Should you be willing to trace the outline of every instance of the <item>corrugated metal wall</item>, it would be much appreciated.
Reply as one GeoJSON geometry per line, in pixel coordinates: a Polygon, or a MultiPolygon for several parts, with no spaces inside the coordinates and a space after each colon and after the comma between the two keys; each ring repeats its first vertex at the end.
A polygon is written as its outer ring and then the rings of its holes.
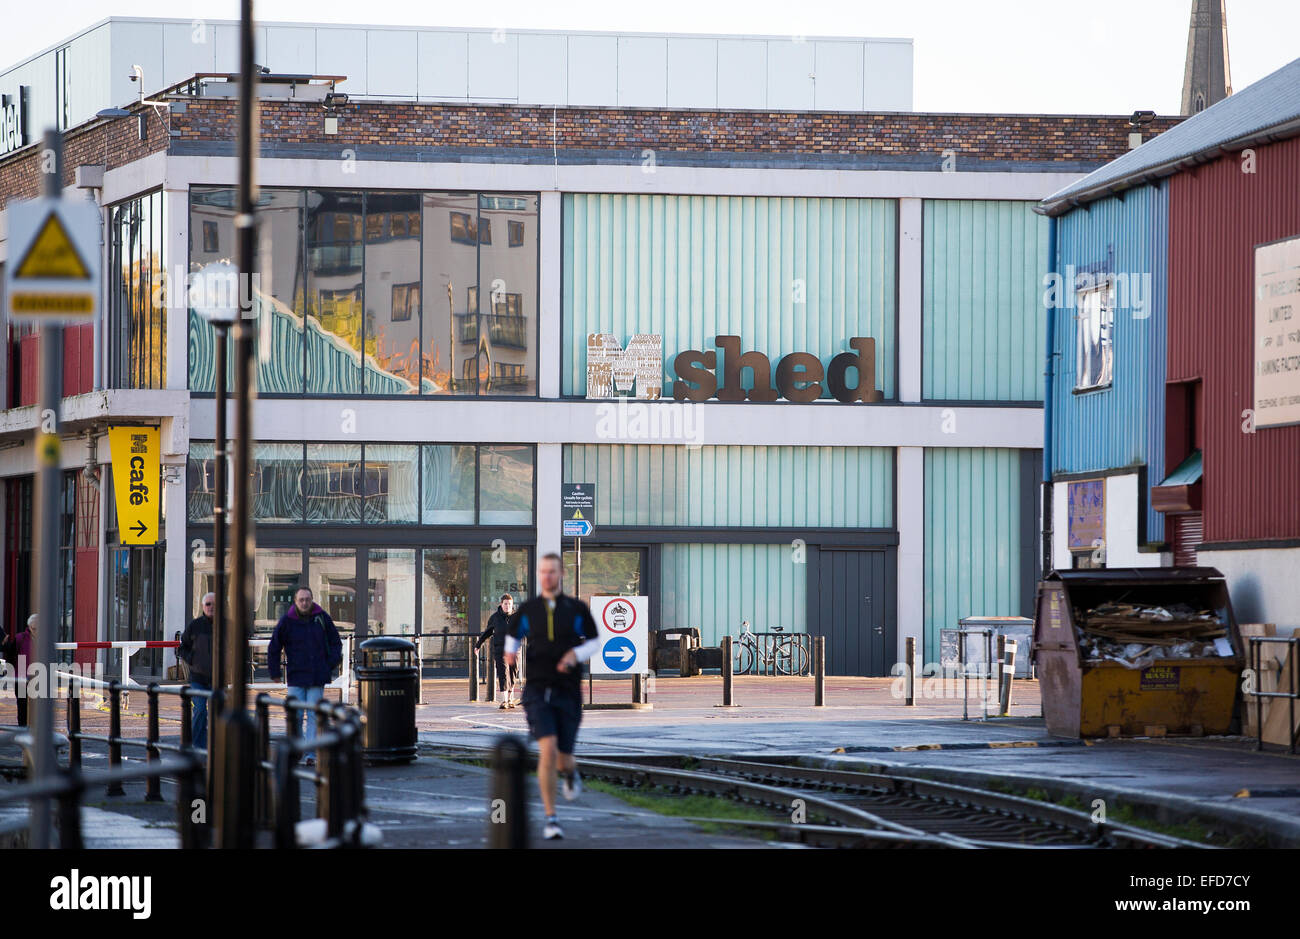
{"type": "Polygon", "coordinates": [[[1243,433],[1244,411],[1253,407],[1254,335],[1254,245],[1300,234],[1300,137],[1254,149],[1254,172],[1243,172],[1246,165],[1240,154],[1230,154],[1213,163],[1172,177],[1170,195],[1169,381],[1202,378],[1205,419],[1204,478],[1204,539],[1211,542],[1300,537],[1300,501],[1295,490],[1300,473],[1300,426],[1261,429],[1253,434],[1243,433]]]}
{"type": "Polygon", "coordinates": [[[895,395],[896,253],[897,208],[894,200],[567,194],[563,198],[563,333],[562,394],[585,394],[587,333],[610,333],[625,341],[636,332],[662,334],[668,390],[674,378],[673,356],[688,349],[711,350],[715,335],[740,335],[744,351],[758,350],[773,360],[792,352],[810,352],[826,362],[856,336],[876,338],[876,380],[886,399],[895,395]]]}
{"type": "Polygon", "coordinates": [[[959,618],[971,615],[1021,615],[1021,519],[1020,450],[1001,448],[928,448],[925,452],[925,661],[938,661],[939,628],[957,628],[959,618]]]}
{"type": "MultiPolygon", "coordinates": [[[[1138,299],[1131,286],[1140,285],[1142,303],[1121,306],[1118,286],[1113,336],[1113,383],[1107,389],[1074,394],[1078,363],[1076,306],[1058,306],[1046,314],[1055,317],[1056,350],[1053,403],[1052,472],[1071,473],[1146,465],[1148,487],[1158,485],[1165,475],[1165,389],[1167,346],[1169,189],[1167,181],[1130,190],[1124,196],[1103,199],[1059,217],[1056,271],[1066,281],[1071,265],[1077,272],[1123,274],[1131,301],[1138,299]]],[[[1164,516],[1150,507],[1148,499],[1146,518],[1147,542],[1164,541],[1164,516]]],[[[1074,295],[1067,284],[1062,296],[1074,295]]]]}
{"type": "Polygon", "coordinates": [[[886,528],[893,526],[894,456],[892,448],[866,447],[795,447],[615,445],[566,445],[563,449],[563,481],[596,483],[598,525],[659,526],[841,527],[886,528]]]}
{"type": "Polygon", "coordinates": [[[1048,269],[1048,220],[1032,212],[1032,201],[925,200],[923,208],[923,262],[922,313],[923,397],[932,400],[1042,401],[1043,395],[1043,324],[1041,298],[1043,278],[1048,269]]]}
{"type": "Polygon", "coordinates": [[[754,632],[766,631],[779,624],[789,631],[806,632],[808,564],[797,563],[789,545],[665,544],[661,549],[662,588],[661,593],[661,628],[692,626],[700,628],[702,645],[717,646],[724,634],[739,635],[741,620],[748,620],[754,632]]]}

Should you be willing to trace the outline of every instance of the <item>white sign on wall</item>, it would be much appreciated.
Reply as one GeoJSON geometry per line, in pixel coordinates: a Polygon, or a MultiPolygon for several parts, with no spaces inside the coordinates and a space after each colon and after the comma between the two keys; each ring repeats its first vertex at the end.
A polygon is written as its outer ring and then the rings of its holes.
{"type": "Polygon", "coordinates": [[[617,675],[645,674],[648,670],[648,598],[643,596],[592,596],[590,606],[601,643],[600,649],[590,661],[591,674],[617,675]]]}
{"type": "Polygon", "coordinates": [[[1261,428],[1300,423],[1300,236],[1255,247],[1254,427],[1261,428]]]}

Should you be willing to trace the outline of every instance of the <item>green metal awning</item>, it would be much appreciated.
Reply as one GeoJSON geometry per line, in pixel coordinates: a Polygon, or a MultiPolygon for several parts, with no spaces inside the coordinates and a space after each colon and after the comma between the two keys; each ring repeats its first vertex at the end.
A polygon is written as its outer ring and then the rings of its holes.
{"type": "Polygon", "coordinates": [[[1201,480],[1203,471],[1203,459],[1201,450],[1195,450],[1166,477],[1159,485],[1162,487],[1191,485],[1201,480]]]}

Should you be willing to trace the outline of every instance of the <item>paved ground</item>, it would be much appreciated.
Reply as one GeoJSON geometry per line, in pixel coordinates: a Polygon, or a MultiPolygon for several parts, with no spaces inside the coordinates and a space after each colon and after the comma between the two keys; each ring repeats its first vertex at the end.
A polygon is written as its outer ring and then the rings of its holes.
{"type": "MultiPolygon", "coordinates": [[[[787,678],[738,678],[734,708],[720,709],[720,678],[659,679],[651,690],[652,710],[587,710],[580,738],[580,751],[587,754],[670,753],[798,754],[833,761],[909,766],[936,773],[973,773],[984,779],[1018,777],[1071,784],[1081,793],[1144,793],[1156,798],[1190,798],[1204,805],[1252,810],[1300,832],[1300,759],[1283,753],[1259,753],[1243,738],[1077,741],[1049,737],[1040,717],[1037,682],[1015,682],[1010,717],[983,721],[974,683],[966,706],[973,719],[964,721],[959,682],[946,690],[954,696],[927,696],[908,708],[896,694],[898,686],[890,679],[828,678],[826,708],[813,708],[811,680],[787,678]]],[[[485,843],[488,783],[483,768],[439,759],[435,752],[454,745],[487,746],[505,732],[527,735],[523,712],[468,701],[465,680],[424,681],[417,719],[424,755],[415,764],[373,768],[367,772],[368,803],[388,845],[467,847],[485,843]]],[[[612,796],[588,792],[578,805],[561,810],[572,837],[561,846],[599,843],[601,847],[701,846],[701,835],[687,823],[633,809],[612,796]]],[[[171,808],[145,804],[129,790],[126,799],[94,801],[86,817],[92,845],[145,845],[174,832],[171,808]]],[[[83,727],[89,733],[106,733],[109,719],[101,700],[89,696],[83,702],[83,727]]],[[[628,702],[631,690],[627,682],[594,682],[596,704],[628,702]]],[[[144,737],[144,696],[136,693],[122,725],[126,736],[144,737]]],[[[178,739],[179,709],[165,697],[160,722],[164,738],[178,739]]],[[[722,835],[706,835],[702,844],[717,847],[754,843],[722,835]]],[[[0,725],[14,721],[14,700],[0,699],[0,725]]],[[[106,765],[102,748],[87,747],[87,766],[106,765]]],[[[0,746],[0,760],[17,756],[13,748],[0,746]]],[[[541,818],[540,804],[531,807],[534,824],[541,818]]]]}

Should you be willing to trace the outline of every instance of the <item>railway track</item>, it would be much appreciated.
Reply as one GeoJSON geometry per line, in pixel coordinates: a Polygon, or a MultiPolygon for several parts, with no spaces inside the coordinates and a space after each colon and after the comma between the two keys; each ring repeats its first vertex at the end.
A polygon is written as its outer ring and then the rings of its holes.
{"type": "MultiPolygon", "coordinates": [[[[582,775],[634,788],[651,787],[679,794],[703,794],[767,807],[785,814],[799,814],[799,821],[750,822],[727,819],[699,819],[815,846],[849,847],[1081,849],[1124,848],[1205,848],[1201,844],[1113,822],[1093,822],[1088,813],[1026,798],[898,774],[869,773],[714,758],[665,757],[657,754],[606,759],[578,759],[582,775]]],[[[479,748],[464,748],[481,756],[489,753],[479,748]]]]}

